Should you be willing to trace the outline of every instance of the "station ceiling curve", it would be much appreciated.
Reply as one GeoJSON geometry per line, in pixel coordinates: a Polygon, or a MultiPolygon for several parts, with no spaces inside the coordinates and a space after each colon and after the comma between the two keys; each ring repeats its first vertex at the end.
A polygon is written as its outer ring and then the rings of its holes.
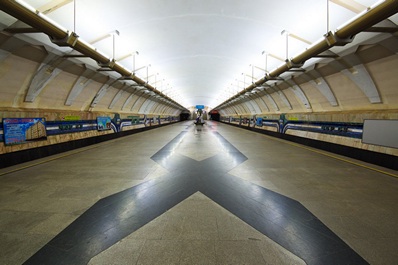
{"type": "MultiPolygon", "coordinates": [[[[27,6],[56,25],[78,35],[80,40],[84,40],[107,57],[114,60],[163,94],[187,108],[197,105],[205,105],[211,109],[219,105],[262,78],[269,72],[297,54],[304,51],[330,31],[336,31],[343,25],[379,3],[374,0],[308,0],[304,1],[288,0],[271,1],[257,0],[242,1],[238,0],[172,0],[168,1],[158,0],[135,1],[121,0],[110,1],[86,0],[26,0],[22,3],[27,6]]],[[[370,32],[361,32],[348,44],[331,48],[334,53],[341,54],[362,41],[373,38],[380,33],[370,32]]],[[[48,36],[42,33],[32,33],[28,36],[65,53],[71,53],[71,47],[60,47],[49,40],[48,36]]],[[[19,23],[17,19],[1,11],[0,18],[3,27],[10,27],[19,23]]],[[[306,61],[302,68],[309,67],[317,62],[321,58],[313,58],[306,61]]],[[[81,61],[87,64],[96,64],[96,61],[81,57],[81,61]]],[[[388,19],[397,25],[398,16],[394,15],[388,19]]]]}

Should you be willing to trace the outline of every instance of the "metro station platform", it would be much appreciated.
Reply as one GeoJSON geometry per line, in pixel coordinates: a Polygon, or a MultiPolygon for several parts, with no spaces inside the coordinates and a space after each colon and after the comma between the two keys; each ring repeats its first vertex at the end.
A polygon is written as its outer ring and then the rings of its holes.
{"type": "Polygon", "coordinates": [[[191,121],[178,123],[0,170],[0,264],[255,264],[398,264],[398,203],[398,172],[227,125],[209,121],[198,131],[191,121]]]}

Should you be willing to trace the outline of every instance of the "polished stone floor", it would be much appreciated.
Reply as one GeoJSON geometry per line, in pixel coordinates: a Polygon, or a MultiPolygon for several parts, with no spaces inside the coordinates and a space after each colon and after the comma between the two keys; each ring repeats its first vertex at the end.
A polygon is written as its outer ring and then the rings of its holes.
{"type": "Polygon", "coordinates": [[[110,264],[232,264],[305,264],[305,262],[248,225],[215,203],[199,192],[197,192],[179,204],[111,247],[96,256],[90,261],[89,265],[110,264]]]}
{"type": "Polygon", "coordinates": [[[398,242],[398,192],[397,172],[369,165],[360,166],[352,164],[342,156],[331,157],[310,149],[230,126],[208,122],[200,132],[189,122],[171,125],[56,156],[0,170],[0,264],[78,264],[316,264],[323,258],[333,265],[338,257],[346,264],[398,264],[398,254],[395,249],[398,242]]]}

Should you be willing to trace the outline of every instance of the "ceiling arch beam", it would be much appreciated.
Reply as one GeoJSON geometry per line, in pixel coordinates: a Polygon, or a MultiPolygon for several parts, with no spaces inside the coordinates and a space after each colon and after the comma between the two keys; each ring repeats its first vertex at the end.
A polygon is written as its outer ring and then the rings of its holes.
{"type": "Polygon", "coordinates": [[[291,104],[287,97],[286,96],[283,92],[276,83],[275,85],[271,87],[279,97],[281,100],[289,110],[292,110],[293,109],[291,104]]]}
{"type": "Polygon", "coordinates": [[[74,102],[75,100],[86,87],[93,81],[93,77],[94,77],[96,73],[93,73],[93,71],[87,68],[86,68],[83,73],[79,76],[72,88],[65,102],[66,107],[67,106],[71,106],[74,102]]]}
{"type": "Polygon", "coordinates": [[[118,80],[111,79],[109,76],[107,82],[103,84],[97,93],[94,97],[91,104],[90,103],[90,108],[94,108],[105,95],[113,84],[118,80]]]}
{"type": "Polygon", "coordinates": [[[257,100],[262,103],[257,105],[260,105],[258,106],[263,105],[268,113],[270,110],[268,106],[264,100],[261,96],[259,96],[256,98],[254,99],[257,100]]]}
{"type": "Polygon", "coordinates": [[[36,98],[48,83],[50,82],[62,72],[60,68],[61,64],[65,66],[69,64],[73,64],[73,63],[62,58],[54,54],[49,53],[44,60],[34,75],[30,84],[27,91],[25,98],[25,102],[34,102],[36,98]]]}
{"type": "Polygon", "coordinates": [[[123,87],[119,89],[119,90],[108,107],[108,109],[112,109],[117,102],[118,102],[121,97],[126,91],[125,92],[126,87],[127,87],[129,86],[125,83],[123,83],[123,87]]]}
{"type": "Polygon", "coordinates": [[[63,46],[70,47],[84,55],[89,57],[101,65],[113,70],[118,73],[123,77],[129,78],[138,84],[145,85],[146,89],[155,93],[171,101],[181,110],[185,109],[185,108],[148,84],[143,80],[134,75],[132,72],[124,67],[119,63],[105,55],[88,43],[80,39],[78,35],[74,32],[69,31],[55,24],[41,13],[17,1],[0,1],[0,9],[6,13],[49,36],[52,42],[59,46],[63,46]]]}
{"type": "Polygon", "coordinates": [[[152,113],[156,114],[155,113],[151,111],[156,108],[156,106],[160,103],[156,102],[158,101],[152,100],[152,102],[148,104],[146,108],[145,107],[145,112],[148,113],[152,113]]]}
{"type": "Polygon", "coordinates": [[[266,87],[264,91],[264,94],[267,98],[270,103],[271,101],[271,104],[275,110],[275,111],[279,111],[280,109],[276,102],[269,92],[268,93],[267,88],[268,88],[270,87],[266,87]]]}
{"type": "Polygon", "coordinates": [[[330,105],[334,107],[339,106],[337,99],[331,88],[327,82],[319,72],[317,69],[318,64],[314,64],[312,69],[311,69],[305,73],[299,76],[302,77],[310,84],[317,88],[319,92],[323,95],[330,104],[330,105]]]}
{"type": "Polygon", "coordinates": [[[293,78],[290,79],[285,81],[289,86],[289,87],[300,101],[301,101],[306,109],[312,109],[311,105],[307,97],[302,89],[296,82],[293,78]]]}
{"type": "Polygon", "coordinates": [[[330,65],[339,71],[345,76],[351,80],[363,93],[368,99],[370,103],[374,104],[377,103],[382,103],[380,95],[373,79],[363,64],[358,56],[354,54],[350,55],[350,60],[351,64],[348,63],[348,61],[341,58],[340,60],[336,60],[330,63],[330,65]]]}
{"type": "Polygon", "coordinates": [[[271,71],[263,78],[257,81],[228,100],[215,107],[215,109],[220,109],[225,103],[253,90],[255,87],[260,86],[270,80],[274,80],[284,73],[297,66],[303,64],[308,60],[317,56],[335,46],[344,45],[352,41],[356,34],[362,32],[376,24],[388,18],[398,12],[398,0],[385,0],[387,1],[380,2],[371,8],[367,9],[352,20],[349,21],[334,32],[332,30],[326,34],[318,41],[309,46],[305,51],[288,60],[282,65],[271,71]]]}
{"type": "Polygon", "coordinates": [[[261,113],[262,111],[259,105],[254,99],[254,96],[252,99],[251,95],[247,95],[248,101],[246,102],[249,102],[251,104],[252,108],[251,113],[254,114],[261,113]]]}
{"type": "Polygon", "coordinates": [[[351,70],[351,72],[349,69],[345,69],[341,71],[344,75],[348,77],[351,81],[355,83],[358,88],[366,95],[369,101],[373,104],[378,103],[382,103],[382,100],[379,93],[377,88],[372,78],[367,70],[363,64],[362,64],[354,66],[351,70]]]}
{"type": "Polygon", "coordinates": [[[124,110],[131,101],[134,96],[138,92],[143,90],[140,86],[136,85],[131,85],[129,86],[134,88],[134,90],[125,101],[122,107],[121,106],[121,110],[124,110]]]}
{"type": "Polygon", "coordinates": [[[134,102],[131,108],[131,111],[135,112],[134,111],[136,108],[136,112],[139,113],[140,106],[139,108],[138,105],[139,105],[141,100],[145,95],[146,94],[144,90],[142,90],[142,93],[138,95],[137,94],[137,98],[134,102]]]}
{"type": "Polygon", "coordinates": [[[147,111],[147,109],[148,105],[153,101],[149,98],[151,97],[149,97],[145,99],[141,105],[138,111],[139,114],[150,114],[147,111]]]}

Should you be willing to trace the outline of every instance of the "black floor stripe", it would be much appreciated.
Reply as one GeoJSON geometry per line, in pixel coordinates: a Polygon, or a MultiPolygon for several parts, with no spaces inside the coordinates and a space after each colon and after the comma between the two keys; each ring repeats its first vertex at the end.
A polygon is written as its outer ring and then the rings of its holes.
{"type": "Polygon", "coordinates": [[[188,132],[182,132],[154,155],[151,158],[171,172],[166,176],[150,181],[102,199],[81,216],[28,260],[24,264],[85,264],[93,257],[138,229],[188,197],[199,191],[259,231],[290,251],[303,259],[309,264],[369,264],[356,253],[316,217],[297,201],[226,173],[247,159],[243,154],[218,133],[212,133],[222,145],[222,152],[200,162],[173,152],[188,132]]]}
{"type": "Polygon", "coordinates": [[[137,186],[100,200],[28,260],[24,264],[87,264],[92,257],[111,246],[176,205],[196,192],[197,183],[192,181],[184,175],[177,176],[173,176],[166,176],[159,180],[151,181],[149,187],[145,190],[146,183],[137,186]]]}

